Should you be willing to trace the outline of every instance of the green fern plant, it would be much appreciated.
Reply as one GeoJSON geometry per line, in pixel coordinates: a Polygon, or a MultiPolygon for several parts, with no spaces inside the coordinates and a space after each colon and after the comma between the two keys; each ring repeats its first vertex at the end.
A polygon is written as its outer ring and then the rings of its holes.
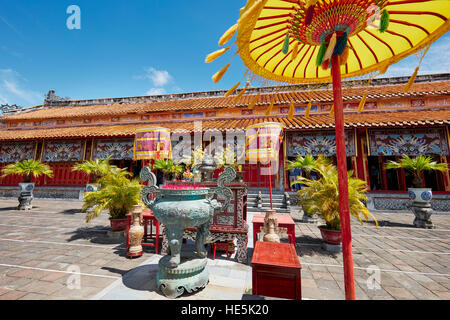
{"type": "MultiPolygon", "coordinates": [[[[335,230],[340,230],[339,190],[338,173],[337,169],[334,165],[323,163],[318,163],[314,169],[321,176],[317,180],[301,177],[297,183],[302,183],[307,187],[297,192],[300,198],[300,204],[309,212],[317,215],[325,220],[327,228],[335,230]]],[[[365,195],[368,189],[367,184],[362,180],[352,177],[353,171],[348,171],[348,184],[349,206],[350,215],[356,218],[363,224],[363,219],[367,221],[368,217],[372,218],[378,227],[377,219],[368,211],[363,202],[368,199],[365,195]]]]}
{"type": "Polygon", "coordinates": [[[31,182],[32,177],[36,178],[42,175],[45,175],[49,177],[53,177],[53,172],[49,166],[37,160],[23,160],[25,161],[18,162],[5,166],[2,170],[2,177],[6,177],[6,176],[15,174],[20,175],[24,177],[24,182],[27,183],[31,182]]]}
{"type": "Polygon", "coordinates": [[[423,188],[424,184],[421,174],[425,171],[430,171],[434,170],[444,172],[448,170],[447,164],[443,163],[438,163],[428,156],[419,155],[418,157],[412,158],[406,155],[402,155],[404,156],[398,162],[394,161],[388,161],[386,165],[385,164],[386,169],[397,169],[402,168],[411,172],[414,175],[413,184],[415,188],[423,188]]]}
{"type": "Polygon", "coordinates": [[[138,178],[135,178],[130,181],[127,177],[127,174],[122,171],[121,174],[106,175],[100,178],[98,182],[103,186],[100,190],[84,194],[84,204],[81,211],[87,211],[86,218],[86,222],[87,222],[100,215],[103,210],[107,210],[112,219],[121,219],[125,218],[127,213],[130,212],[134,205],[143,205],[141,198],[141,191],[143,187],[138,178]]]}

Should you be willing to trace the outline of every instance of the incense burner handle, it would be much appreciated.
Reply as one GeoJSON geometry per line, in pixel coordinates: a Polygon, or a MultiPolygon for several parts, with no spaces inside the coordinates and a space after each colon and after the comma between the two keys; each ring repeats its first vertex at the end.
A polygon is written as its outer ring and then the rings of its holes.
{"type": "Polygon", "coordinates": [[[212,188],[210,193],[208,194],[208,198],[211,202],[211,204],[214,209],[214,211],[218,212],[226,210],[233,196],[233,191],[229,188],[224,186],[224,183],[229,183],[236,178],[236,171],[231,167],[227,166],[223,172],[219,176],[217,181],[218,187],[212,188]],[[218,201],[212,198],[216,193],[218,197],[220,196],[224,198],[224,203],[222,204],[218,201]]]}
{"type": "Polygon", "coordinates": [[[141,192],[142,199],[146,206],[151,209],[156,201],[161,197],[160,193],[160,189],[156,186],[156,177],[151,171],[149,167],[145,167],[141,170],[140,175],[140,177],[143,182],[148,181],[148,185],[143,188],[141,192]],[[153,200],[152,198],[153,195],[153,200]]]}

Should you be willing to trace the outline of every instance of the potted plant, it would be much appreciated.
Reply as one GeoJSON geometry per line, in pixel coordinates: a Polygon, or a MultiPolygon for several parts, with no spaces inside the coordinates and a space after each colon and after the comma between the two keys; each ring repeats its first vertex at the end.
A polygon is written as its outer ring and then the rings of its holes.
{"type": "Polygon", "coordinates": [[[118,172],[119,168],[116,166],[110,164],[110,157],[106,157],[108,158],[102,159],[88,160],[81,163],[77,163],[72,167],[72,171],[80,171],[84,172],[89,175],[92,175],[90,181],[86,186],[86,192],[98,191],[99,186],[97,182],[103,176],[113,173],[118,172]]]}
{"type": "Polygon", "coordinates": [[[414,178],[412,182],[414,187],[408,189],[409,198],[415,202],[423,203],[427,203],[431,202],[432,194],[432,188],[424,188],[424,182],[422,178],[422,173],[425,171],[429,171],[436,170],[442,172],[448,171],[447,164],[443,163],[438,163],[429,156],[425,156],[421,155],[414,158],[404,155],[398,162],[394,161],[388,161],[386,165],[386,169],[397,169],[402,168],[411,172],[414,178]]]}
{"type": "Polygon", "coordinates": [[[141,198],[141,194],[142,186],[139,179],[137,178],[130,180],[128,176],[132,175],[124,169],[119,169],[121,170],[114,174],[108,174],[100,178],[98,182],[101,184],[101,189],[84,194],[84,203],[82,210],[87,212],[86,217],[86,222],[88,222],[99,215],[104,210],[108,210],[111,226],[113,231],[121,231],[125,230],[127,223],[126,214],[130,212],[133,206],[138,205],[143,205],[141,198]]]}
{"type": "Polygon", "coordinates": [[[172,177],[173,180],[184,172],[182,165],[178,164],[175,164],[172,160],[166,159],[156,159],[153,165],[153,169],[161,170],[162,171],[164,176],[164,180],[167,181],[172,177]]]}
{"type": "Polygon", "coordinates": [[[32,208],[31,203],[33,196],[33,192],[35,185],[32,181],[32,177],[36,178],[42,175],[45,175],[49,177],[53,177],[53,172],[49,166],[39,161],[29,159],[31,160],[26,160],[7,165],[2,170],[2,177],[15,174],[24,176],[24,183],[19,183],[19,187],[21,192],[18,199],[19,203],[18,210],[29,210],[32,208]]]}
{"type": "MultiPolygon", "coordinates": [[[[328,165],[331,163],[327,158],[320,154],[317,159],[308,154],[303,157],[300,155],[293,161],[288,160],[286,166],[287,170],[296,169],[300,169],[304,171],[307,179],[312,180],[312,172],[315,172],[317,175],[317,170],[321,164],[328,165]]],[[[315,223],[319,220],[317,214],[308,211],[307,207],[303,207],[304,214],[302,220],[305,222],[315,223]]],[[[301,181],[294,181],[290,185],[295,185],[301,181]]]]}
{"type": "MultiPolygon", "coordinates": [[[[321,163],[313,169],[320,175],[317,180],[302,177],[300,180],[306,187],[298,192],[302,206],[306,208],[307,212],[314,213],[325,220],[325,225],[319,226],[323,239],[327,243],[337,245],[341,243],[341,232],[339,204],[338,173],[337,169],[334,165],[321,163]]],[[[368,210],[362,201],[367,199],[365,193],[368,189],[367,184],[362,180],[352,177],[353,171],[348,171],[348,184],[349,206],[350,215],[356,218],[363,224],[362,216],[366,222],[369,216],[373,219],[378,227],[377,220],[368,210]]]]}

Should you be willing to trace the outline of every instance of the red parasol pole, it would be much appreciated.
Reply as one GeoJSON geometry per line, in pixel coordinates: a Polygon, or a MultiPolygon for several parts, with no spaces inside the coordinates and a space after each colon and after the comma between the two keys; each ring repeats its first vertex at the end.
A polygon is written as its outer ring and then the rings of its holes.
{"type": "Polygon", "coordinates": [[[269,181],[270,197],[270,206],[271,210],[273,209],[272,204],[272,186],[271,182],[272,178],[271,161],[269,161],[269,181]]]}
{"type": "Polygon", "coordinates": [[[333,85],[334,108],[335,120],[336,150],[339,187],[339,203],[342,238],[342,245],[344,269],[345,294],[347,300],[355,300],[354,274],[353,263],[351,233],[349,208],[348,187],[347,164],[345,145],[344,122],[341,78],[339,59],[339,55],[333,55],[331,61],[332,65],[331,69],[333,85]]]}

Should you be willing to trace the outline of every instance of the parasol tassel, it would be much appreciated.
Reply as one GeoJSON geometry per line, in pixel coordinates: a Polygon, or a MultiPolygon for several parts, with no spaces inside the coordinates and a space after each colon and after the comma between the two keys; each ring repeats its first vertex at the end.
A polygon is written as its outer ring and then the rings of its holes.
{"type": "Polygon", "coordinates": [[[336,45],[337,37],[336,33],[335,31],[330,39],[328,46],[324,55],[323,60],[329,60],[331,57],[333,53],[334,49],[336,45]]]}
{"type": "Polygon", "coordinates": [[[322,65],[322,69],[325,70],[327,70],[329,66],[330,62],[330,60],[325,60],[322,65]]]}
{"type": "Polygon", "coordinates": [[[216,83],[220,80],[227,70],[230,65],[230,63],[227,64],[227,65],[220,70],[215,74],[213,75],[212,80],[213,80],[215,84],[216,83]]]}
{"type": "Polygon", "coordinates": [[[234,97],[232,101],[235,103],[240,100],[240,99],[245,92],[247,88],[246,86],[239,94],[234,97]]]}
{"type": "Polygon", "coordinates": [[[236,24],[231,27],[223,34],[218,43],[220,47],[221,46],[225,44],[232,38],[238,27],[238,24],[236,24]]]}
{"type": "Polygon", "coordinates": [[[266,108],[265,115],[266,117],[271,115],[273,109],[274,103],[275,98],[273,96],[272,99],[271,103],[267,109],[266,108]]]}
{"type": "Polygon", "coordinates": [[[416,78],[419,68],[420,67],[416,67],[416,68],[414,72],[408,82],[403,91],[406,92],[408,92],[411,88],[416,78]]]}
{"type": "Polygon", "coordinates": [[[330,114],[330,116],[334,115],[334,104],[333,104],[330,110],[329,116],[330,114]]]}
{"type": "Polygon", "coordinates": [[[293,119],[295,110],[294,103],[295,102],[291,101],[288,114],[288,119],[293,119]]]}
{"type": "Polygon", "coordinates": [[[381,75],[385,73],[386,73],[386,72],[390,65],[389,63],[386,63],[384,67],[383,68],[379,70],[379,74],[381,75]]]}
{"type": "Polygon", "coordinates": [[[260,94],[260,91],[252,100],[249,106],[248,105],[248,109],[253,109],[256,103],[259,98],[260,94]]]}
{"type": "Polygon", "coordinates": [[[305,20],[305,25],[308,26],[311,24],[314,14],[315,4],[310,6],[306,9],[305,20]]]}
{"type": "Polygon", "coordinates": [[[345,65],[347,62],[349,55],[349,51],[350,51],[348,47],[346,47],[343,52],[339,59],[340,65],[345,65]]]}
{"type": "Polygon", "coordinates": [[[310,100],[307,106],[305,114],[305,118],[309,117],[310,112],[312,104],[312,100],[311,102],[310,100]]]}
{"type": "Polygon", "coordinates": [[[219,57],[231,48],[230,47],[229,45],[228,47],[224,48],[221,49],[211,53],[205,58],[205,63],[209,63],[213,61],[219,57]]]}
{"type": "Polygon", "coordinates": [[[294,58],[295,60],[298,54],[298,41],[295,41],[294,45],[293,46],[291,58],[291,62],[292,60],[293,62],[294,58]]]}
{"type": "Polygon", "coordinates": [[[386,31],[389,25],[389,14],[386,9],[384,9],[381,16],[380,23],[379,31],[382,33],[386,31]]]}
{"type": "Polygon", "coordinates": [[[321,46],[320,47],[317,55],[316,62],[317,66],[321,66],[323,62],[323,58],[325,54],[326,49],[327,47],[325,42],[322,42],[321,46]]]}
{"type": "Polygon", "coordinates": [[[333,51],[333,55],[337,54],[337,55],[341,56],[347,45],[347,43],[348,37],[346,31],[337,41],[335,47],[333,51]]]}
{"type": "Polygon", "coordinates": [[[240,81],[236,84],[225,93],[224,97],[228,97],[229,96],[239,87],[240,83],[240,81]]]}
{"type": "Polygon", "coordinates": [[[286,35],[285,40],[283,44],[282,50],[283,54],[287,54],[289,50],[289,32],[287,32],[286,35]]]}
{"type": "Polygon", "coordinates": [[[245,11],[243,12],[238,21],[238,24],[243,24],[245,25],[249,17],[253,15],[256,11],[260,9],[264,1],[260,0],[257,0],[252,6],[245,11]]]}
{"type": "Polygon", "coordinates": [[[367,97],[367,93],[365,93],[362,98],[360,102],[358,107],[357,112],[361,112],[363,109],[365,105],[367,97]]]}

